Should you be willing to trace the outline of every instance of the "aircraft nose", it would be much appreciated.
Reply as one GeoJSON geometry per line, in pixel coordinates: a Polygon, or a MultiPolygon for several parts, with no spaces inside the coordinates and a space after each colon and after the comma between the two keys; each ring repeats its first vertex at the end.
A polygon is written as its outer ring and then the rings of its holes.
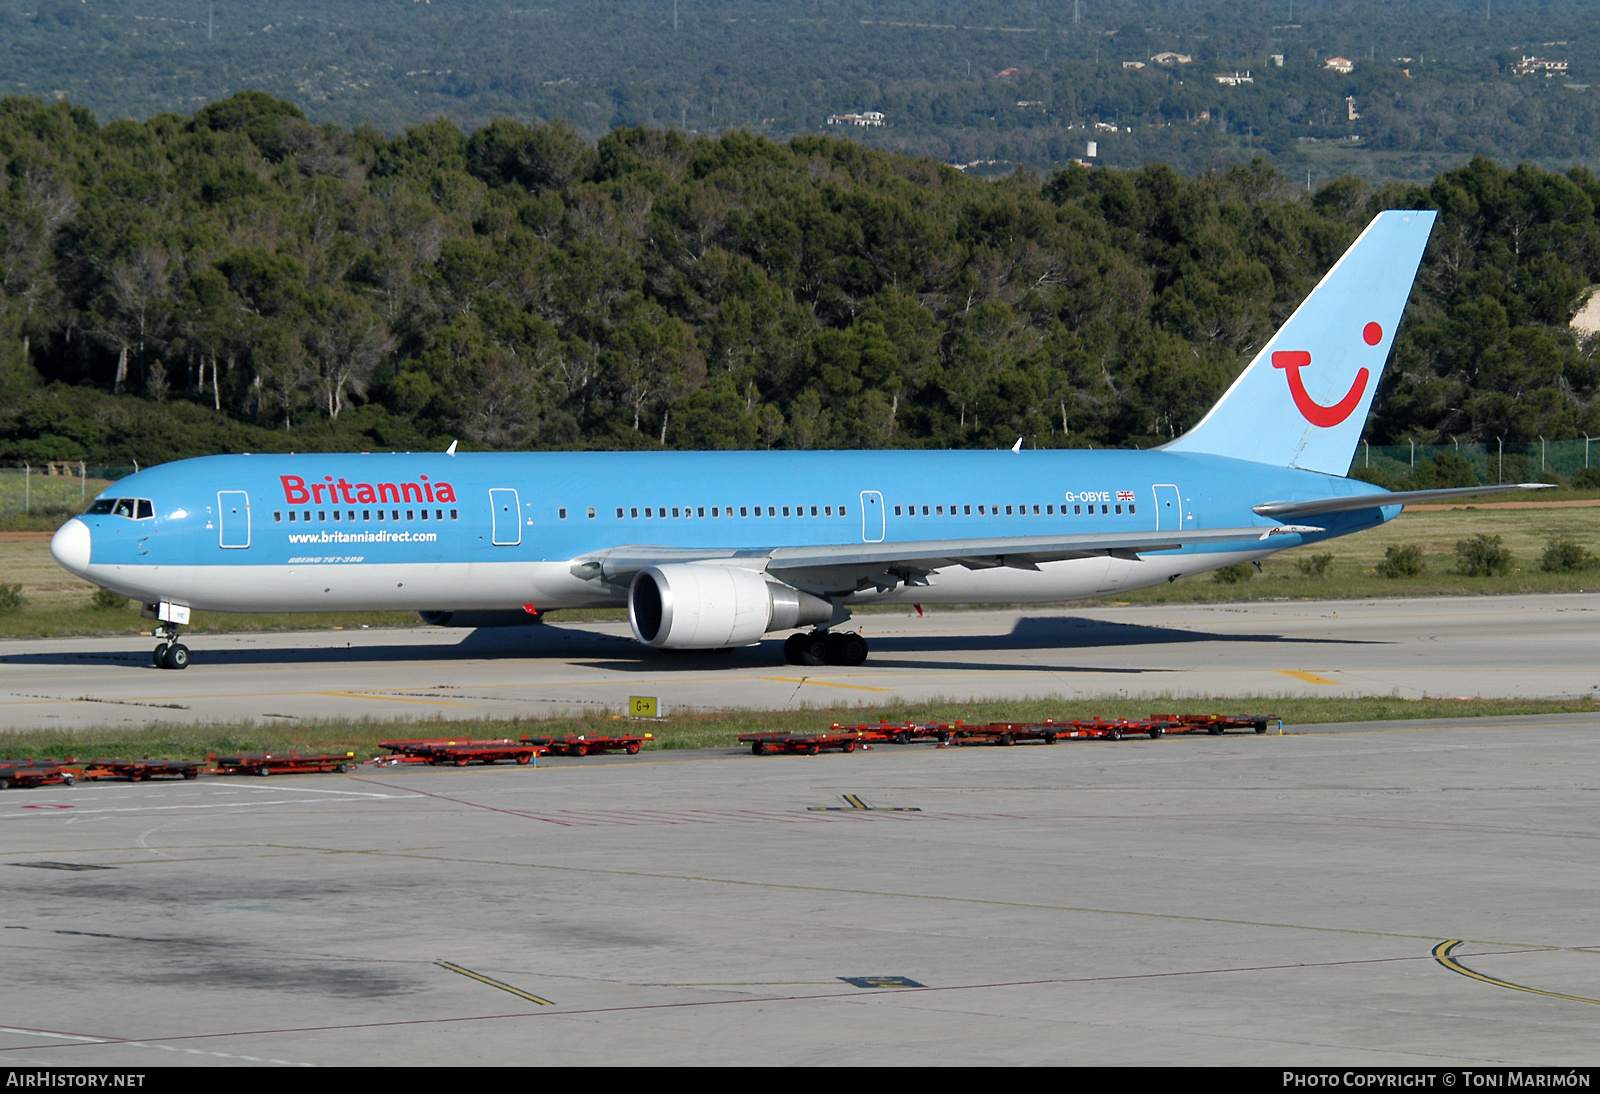
{"type": "Polygon", "coordinates": [[[62,567],[75,574],[81,576],[85,574],[90,564],[92,540],[90,529],[80,520],[75,518],[65,523],[53,536],[50,546],[51,554],[62,567]]]}

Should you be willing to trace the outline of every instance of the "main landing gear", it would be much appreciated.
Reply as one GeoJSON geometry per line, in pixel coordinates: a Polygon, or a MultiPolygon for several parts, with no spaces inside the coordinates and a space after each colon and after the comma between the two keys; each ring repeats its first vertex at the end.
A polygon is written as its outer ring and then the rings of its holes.
{"type": "Polygon", "coordinates": [[[823,630],[792,633],[784,642],[785,661],[790,664],[811,666],[830,665],[855,666],[863,664],[868,654],[868,642],[859,633],[833,633],[823,630]]]}
{"type": "Polygon", "coordinates": [[[190,660],[190,649],[178,641],[179,629],[177,624],[166,623],[156,628],[155,635],[163,640],[153,651],[152,660],[156,668],[180,670],[188,667],[190,660]]]}

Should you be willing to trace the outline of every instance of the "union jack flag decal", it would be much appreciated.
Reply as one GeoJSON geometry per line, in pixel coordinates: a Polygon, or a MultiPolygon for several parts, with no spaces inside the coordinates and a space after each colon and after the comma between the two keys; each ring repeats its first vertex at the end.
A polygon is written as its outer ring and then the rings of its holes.
{"type": "Polygon", "coordinates": [[[1135,496],[1133,492],[1129,491],[1117,491],[1117,501],[1129,502],[1133,501],[1135,496]]]}

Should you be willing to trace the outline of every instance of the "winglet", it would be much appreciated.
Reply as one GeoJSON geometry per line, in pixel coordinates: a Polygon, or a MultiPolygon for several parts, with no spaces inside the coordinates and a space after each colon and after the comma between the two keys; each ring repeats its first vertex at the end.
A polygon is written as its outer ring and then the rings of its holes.
{"type": "Polygon", "coordinates": [[[453,440],[452,441],[446,450],[446,454],[453,457],[456,453],[458,441],[453,440]]]}
{"type": "Polygon", "coordinates": [[[1021,448],[1024,438],[1020,436],[1010,450],[1014,453],[1020,453],[1021,448]]]}

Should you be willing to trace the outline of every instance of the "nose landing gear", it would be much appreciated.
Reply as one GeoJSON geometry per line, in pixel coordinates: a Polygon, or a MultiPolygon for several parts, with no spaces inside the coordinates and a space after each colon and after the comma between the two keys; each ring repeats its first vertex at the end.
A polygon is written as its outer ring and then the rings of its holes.
{"type": "Polygon", "coordinates": [[[864,663],[868,654],[868,642],[859,633],[840,633],[817,630],[808,633],[799,632],[789,635],[784,644],[785,661],[790,664],[813,666],[828,665],[857,666],[864,663]]]}

